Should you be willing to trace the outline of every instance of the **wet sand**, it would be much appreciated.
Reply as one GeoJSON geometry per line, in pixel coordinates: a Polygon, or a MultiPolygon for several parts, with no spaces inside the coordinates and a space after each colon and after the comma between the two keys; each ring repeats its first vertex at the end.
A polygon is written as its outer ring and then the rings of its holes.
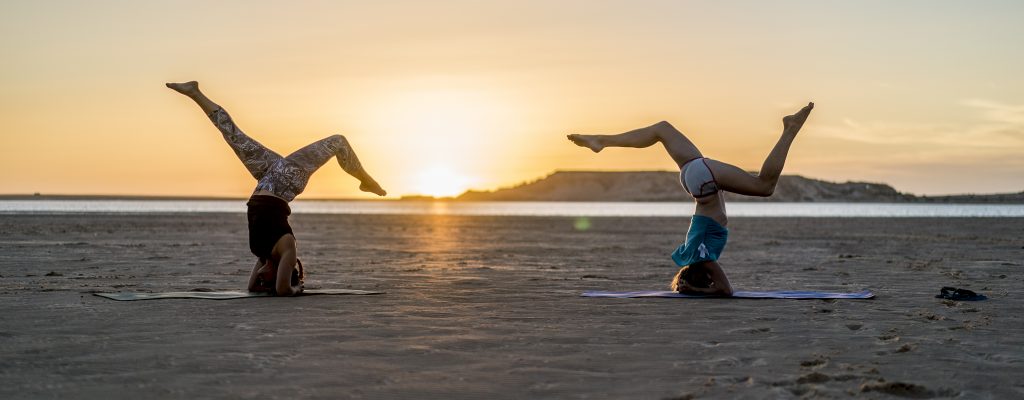
{"type": "Polygon", "coordinates": [[[90,295],[98,291],[242,290],[250,267],[244,214],[0,216],[0,398],[447,398],[892,398],[1018,398],[1024,396],[1024,277],[1024,219],[955,219],[735,218],[730,221],[731,237],[722,261],[735,287],[744,290],[795,289],[833,291],[874,290],[876,300],[758,300],[598,299],[577,297],[583,290],[661,290],[675,271],[667,255],[683,239],[689,219],[591,218],[589,230],[574,229],[575,218],[294,215],[301,257],[308,268],[307,287],[383,290],[386,295],[248,299],[225,301],[183,300],[117,302],[90,295]],[[989,295],[988,302],[952,302],[933,298],[941,286],[965,287],[989,295]]]}

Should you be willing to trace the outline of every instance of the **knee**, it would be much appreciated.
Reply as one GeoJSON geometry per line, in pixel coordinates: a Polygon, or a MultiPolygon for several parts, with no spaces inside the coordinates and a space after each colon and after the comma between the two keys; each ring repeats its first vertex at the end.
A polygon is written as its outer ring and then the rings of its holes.
{"type": "Polygon", "coordinates": [[[336,155],[344,155],[348,154],[348,150],[350,147],[349,143],[346,138],[346,137],[340,134],[336,134],[329,136],[326,140],[330,148],[336,155]]]}
{"type": "Polygon", "coordinates": [[[651,126],[659,131],[670,131],[675,129],[673,125],[668,122],[664,120],[658,122],[651,126]]]}
{"type": "Polygon", "coordinates": [[[660,138],[664,138],[670,135],[679,135],[680,133],[672,124],[668,122],[663,120],[652,125],[651,128],[656,134],[660,138]]]}
{"type": "Polygon", "coordinates": [[[340,134],[335,134],[328,137],[328,139],[332,142],[338,145],[339,147],[344,146],[348,146],[348,142],[345,136],[344,136],[340,134]]]}

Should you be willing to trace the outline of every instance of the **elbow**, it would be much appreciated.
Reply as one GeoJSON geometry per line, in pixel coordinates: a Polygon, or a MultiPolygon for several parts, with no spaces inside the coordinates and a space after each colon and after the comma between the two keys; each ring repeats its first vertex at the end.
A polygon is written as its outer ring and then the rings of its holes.
{"type": "Polygon", "coordinates": [[[279,284],[275,286],[277,296],[293,296],[299,293],[295,290],[288,284],[284,283],[285,284],[279,284]]]}
{"type": "Polygon", "coordinates": [[[778,180],[769,180],[765,178],[759,178],[759,184],[756,191],[756,195],[762,197],[769,197],[773,195],[776,189],[777,184],[778,180]]]}

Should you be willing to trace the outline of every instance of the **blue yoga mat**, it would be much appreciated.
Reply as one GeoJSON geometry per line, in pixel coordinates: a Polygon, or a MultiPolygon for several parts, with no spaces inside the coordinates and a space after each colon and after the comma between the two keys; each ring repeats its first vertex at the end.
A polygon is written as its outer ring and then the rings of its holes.
{"type": "MultiPolygon", "coordinates": [[[[875,295],[871,292],[866,290],[861,292],[849,293],[838,293],[807,291],[735,291],[732,298],[757,299],[871,299],[875,295]]],[[[720,296],[712,296],[684,294],[672,291],[643,291],[621,292],[588,291],[581,294],[585,297],[630,298],[724,298],[720,296]]]]}
{"type": "MultiPolygon", "coordinates": [[[[258,293],[242,291],[213,291],[209,292],[197,291],[189,291],[187,292],[170,292],[154,293],[132,292],[106,293],[94,293],[94,295],[114,300],[123,301],[153,300],[162,299],[191,299],[224,300],[257,297],[272,297],[269,293],[258,293]]],[[[382,292],[348,289],[312,289],[305,290],[298,296],[325,295],[367,295],[384,294],[382,292]]]]}

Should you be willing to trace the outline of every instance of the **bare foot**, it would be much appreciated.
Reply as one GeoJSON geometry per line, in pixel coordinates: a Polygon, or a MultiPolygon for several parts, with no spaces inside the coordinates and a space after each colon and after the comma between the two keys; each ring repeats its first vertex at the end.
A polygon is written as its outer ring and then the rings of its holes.
{"type": "Polygon", "coordinates": [[[361,191],[374,193],[380,196],[385,196],[386,192],[376,181],[369,177],[362,181],[359,187],[361,191]]]}
{"type": "Polygon", "coordinates": [[[586,147],[596,153],[600,152],[604,147],[599,143],[597,139],[594,135],[589,135],[571,134],[566,137],[571,141],[578,146],[586,147]]]}
{"type": "Polygon", "coordinates": [[[167,87],[187,96],[191,96],[191,95],[199,92],[198,83],[197,81],[187,81],[189,82],[177,83],[167,83],[165,84],[167,87]]]}
{"type": "Polygon", "coordinates": [[[798,132],[808,117],[814,106],[813,102],[810,103],[794,114],[787,116],[783,118],[784,131],[794,133],[798,132]]]}

